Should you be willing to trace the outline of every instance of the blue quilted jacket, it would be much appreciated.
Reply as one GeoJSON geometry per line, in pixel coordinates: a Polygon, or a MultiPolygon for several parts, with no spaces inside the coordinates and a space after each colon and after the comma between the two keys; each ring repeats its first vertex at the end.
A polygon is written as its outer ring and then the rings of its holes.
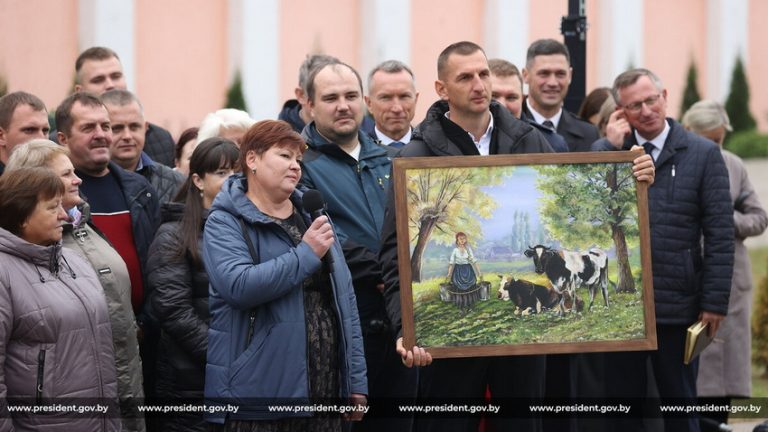
{"type": "MultiPolygon", "coordinates": [[[[733,267],[734,240],[733,208],[731,203],[728,173],[722,155],[716,144],[686,130],[673,119],[667,119],[671,128],[663,149],[656,161],[655,183],[649,188],[649,209],[653,281],[657,323],[687,325],[696,320],[701,310],[727,315],[733,267]]],[[[593,144],[594,151],[615,149],[607,140],[601,139],[593,144]]],[[[625,141],[623,150],[638,144],[632,133],[625,141]]]]}
{"type": "MultiPolygon", "coordinates": [[[[309,405],[307,367],[307,340],[305,327],[302,282],[320,268],[321,262],[305,242],[295,246],[285,231],[257,209],[247,197],[245,179],[240,175],[229,178],[215,199],[204,229],[203,257],[210,281],[210,322],[205,383],[205,398],[208,405],[238,405],[239,413],[228,415],[231,419],[252,420],[309,415],[270,412],[268,405],[275,403],[309,405]],[[260,263],[254,265],[238,218],[243,218],[260,263]],[[253,310],[255,318],[251,324],[250,315],[253,310]]],[[[341,398],[347,399],[351,393],[367,394],[366,368],[362,338],[351,279],[337,241],[330,251],[334,256],[332,283],[340,332],[341,398]]],[[[296,208],[301,208],[302,191],[296,190],[291,197],[296,208]]],[[[208,421],[224,423],[224,413],[206,415],[208,421]]],[[[308,226],[310,222],[308,215],[304,214],[308,226]]]]}

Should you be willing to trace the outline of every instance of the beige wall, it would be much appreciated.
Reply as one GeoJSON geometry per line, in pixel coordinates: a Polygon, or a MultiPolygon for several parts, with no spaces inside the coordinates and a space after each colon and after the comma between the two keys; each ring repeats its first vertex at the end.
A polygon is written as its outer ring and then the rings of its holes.
{"type": "Polygon", "coordinates": [[[77,48],[78,26],[77,0],[64,0],[53,2],[49,0],[0,0],[0,75],[7,81],[9,91],[25,90],[38,96],[44,101],[49,110],[53,110],[71,91],[75,76],[74,61],[79,53],[77,48]]]}
{"type": "Polygon", "coordinates": [[[751,1],[749,12],[749,46],[748,57],[749,61],[746,68],[750,87],[750,110],[757,121],[760,129],[764,131],[768,130],[768,91],[766,91],[764,78],[768,76],[768,56],[766,50],[766,41],[768,41],[768,25],[765,20],[768,16],[768,1],[751,1]]]}
{"type": "Polygon", "coordinates": [[[134,90],[143,103],[147,120],[167,128],[176,136],[184,129],[191,126],[198,126],[206,114],[223,106],[230,77],[228,67],[227,3],[223,1],[193,0],[135,0],[135,53],[136,73],[134,90]]]}
{"type": "MultiPolygon", "coordinates": [[[[185,127],[198,125],[205,114],[222,106],[231,76],[228,0],[133,0],[135,9],[134,26],[135,90],[144,103],[148,119],[167,128],[176,135],[185,127]]],[[[53,109],[69,92],[74,76],[74,60],[83,47],[78,46],[78,0],[0,0],[0,73],[8,82],[11,91],[23,89],[39,95],[53,109]]],[[[307,53],[321,52],[334,55],[359,69],[365,31],[360,11],[363,0],[281,0],[278,4],[280,16],[278,36],[279,58],[263,60],[279,66],[279,83],[260,83],[256,86],[277,86],[280,101],[272,108],[276,116],[284,99],[292,98],[299,66],[307,53]]],[[[643,65],[660,74],[670,92],[670,115],[678,115],[688,65],[693,57],[698,65],[700,94],[707,98],[707,0],[644,0],[643,65]]],[[[444,0],[411,0],[410,63],[416,75],[420,99],[416,118],[420,121],[429,105],[435,101],[436,57],[444,47],[459,40],[472,40],[484,46],[486,1],[444,0]]],[[[768,28],[761,20],[768,15],[768,2],[750,0],[747,66],[751,88],[752,111],[763,131],[768,129],[768,95],[757,78],[768,75],[768,58],[762,51],[763,41],[768,40],[768,28]]],[[[566,13],[566,0],[530,0],[528,42],[543,37],[560,38],[560,17],[566,13]]],[[[598,72],[606,54],[598,52],[599,41],[609,35],[598,11],[605,0],[586,0],[589,25],[587,55],[587,90],[612,83],[598,81],[598,72]]],[[[508,59],[523,67],[525,58],[508,59]]],[[[400,30],[393,24],[392,32],[400,30]]],[[[364,78],[368,71],[360,70],[364,78]]]]}

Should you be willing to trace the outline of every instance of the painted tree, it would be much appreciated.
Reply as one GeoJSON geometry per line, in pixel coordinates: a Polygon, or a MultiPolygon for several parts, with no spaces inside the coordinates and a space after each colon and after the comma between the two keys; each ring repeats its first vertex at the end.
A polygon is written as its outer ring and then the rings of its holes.
{"type": "Polygon", "coordinates": [[[498,204],[480,188],[484,186],[492,186],[500,184],[505,177],[511,174],[513,168],[509,168],[446,168],[415,170],[409,171],[407,200],[409,223],[409,237],[414,246],[411,258],[412,279],[415,283],[421,281],[421,267],[422,259],[427,243],[431,240],[439,244],[453,245],[455,241],[455,233],[459,231],[467,233],[469,243],[475,246],[480,239],[482,231],[479,218],[489,218],[498,204]]]}
{"type": "Polygon", "coordinates": [[[537,166],[540,175],[538,185],[544,196],[540,216],[549,233],[568,249],[583,249],[594,246],[606,249],[613,245],[617,254],[618,277],[617,290],[624,292],[636,292],[635,283],[629,263],[628,249],[637,245],[631,239],[638,239],[635,188],[629,187],[634,181],[630,164],[576,164],[564,166],[537,166]]]}

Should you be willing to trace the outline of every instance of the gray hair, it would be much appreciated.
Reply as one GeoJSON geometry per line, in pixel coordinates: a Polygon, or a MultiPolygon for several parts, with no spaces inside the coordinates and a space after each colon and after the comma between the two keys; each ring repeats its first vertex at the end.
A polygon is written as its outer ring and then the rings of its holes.
{"type": "Polygon", "coordinates": [[[197,139],[199,144],[208,138],[219,137],[222,129],[236,128],[244,130],[248,130],[252,125],[256,123],[256,120],[252,119],[248,113],[244,111],[230,108],[224,108],[208,114],[202,122],[199,128],[197,139]]]}
{"type": "Polygon", "coordinates": [[[135,102],[138,106],[142,115],[144,114],[143,106],[138,98],[134,94],[127,90],[117,89],[113,89],[106,92],[101,95],[101,101],[106,105],[125,106],[135,102]]]}
{"type": "Polygon", "coordinates": [[[307,86],[309,78],[313,70],[329,64],[340,63],[339,59],[333,56],[321,54],[314,54],[312,55],[307,55],[306,59],[302,62],[299,71],[298,85],[306,95],[307,92],[307,86]]]}
{"type": "Polygon", "coordinates": [[[650,79],[659,92],[663,91],[664,87],[659,77],[650,70],[642,68],[638,68],[625,71],[616,77],[611,92],[617,104],[622,104],[618,94],[619,91],[636,83],[641,77],[646,76],[650,79]]]}
{"type": "Polygon", "coordinates": [[[398,73],[404,71],[408,73],[411,77],[415,87],[415,78],[412,70],[404,63],[398,60],[388,60],[379,64],[373,68],[368,75],[367,86],[369,92],[370,90],[373,79],[373,76],[378,72],[382,72],[390,74],[398,73]]]}
{"type": "Polygon", "coordinates": [[[721,104],[713,100],[701,100],[692,105],[684,115],[682,119],[682,125],[695,133],[700,134],[713,130],[720,127],[724,127],[728,132],[732,131],[732,127],[727,113],[721,104]]]}

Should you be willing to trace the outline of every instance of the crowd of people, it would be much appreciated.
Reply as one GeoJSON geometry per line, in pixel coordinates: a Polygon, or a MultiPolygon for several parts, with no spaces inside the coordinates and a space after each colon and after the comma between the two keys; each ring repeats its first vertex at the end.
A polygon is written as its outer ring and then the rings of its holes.
{"type": "MultiPolygon", "coordinates": [[[[618,76],[611,88],[597,88],[585,98],[577,116],[562,107],[572,76],[569,51],[561,42],[545,38],[530,45],[522,70],[505,59],[488,59],[481,47],[469,41],[448,45],[437,59],[436,97],[423,120],[414,122],[418,97],[411,68],[396,59],[382,62],[367,74],[367,94],[358,70],[331,55],[309,55],[301,66],[294,100],[287,101],[276,120],[255,120],[242,110],[224,109],[213,112],[174,141],[169,132],[145,119],[141,100],[128,90],[118,54],[105,47],[91,47],[77,58],[75,91],[55,109],[55,131],[49,127],[47,106],[30,92],[16,91],[0,98],[0,400],[0,430],[253,431],[478,431],[480,416],[363,415],[384,403],[438,400],[563,400],[571,398],[645,398],[652,386],[661,400],[730,400],[749,396],[749,325],[752,282],[743,239],[764,232],[768,219],[738,157],[720,148],[730,125],[723,107],[712,101],[700,101],[678,122],[667,116],[667,92],[658,76],[648,69],[631,69],[618,76]],[[566,152],[634,151],[634,178],[650,185],[648,199],[658,351],[433,359],[426,348],[403,346],[396,220],[391,178],[393,158],[566,152]],[[686,328],[698,319],[707,323],[716,343],[691,365],[682,363],[686,328]],[[86,414],[9,410],[14,405],[38,406],[101,400],[110,410],[86,414]],[[210,410],[145,416],[141,404],[205,403],[210,410]],[[342,414],[296,409],[314,404],[338,404],[352,407],[342,414]],[[275,404],[294,409],[274,411],[275,404]]],[[[488,430],[558,431],[647,430],[644,412],[625,417],[597,418],[529,416],[489,416],[482,427],[488,430]]],[[[462,286],[482,278],[465,233],[458,233],[447,277],[462,286]]],[[[717,430],[728,418],[692,416],[659,419],[667,431],[717,430]]]]}

